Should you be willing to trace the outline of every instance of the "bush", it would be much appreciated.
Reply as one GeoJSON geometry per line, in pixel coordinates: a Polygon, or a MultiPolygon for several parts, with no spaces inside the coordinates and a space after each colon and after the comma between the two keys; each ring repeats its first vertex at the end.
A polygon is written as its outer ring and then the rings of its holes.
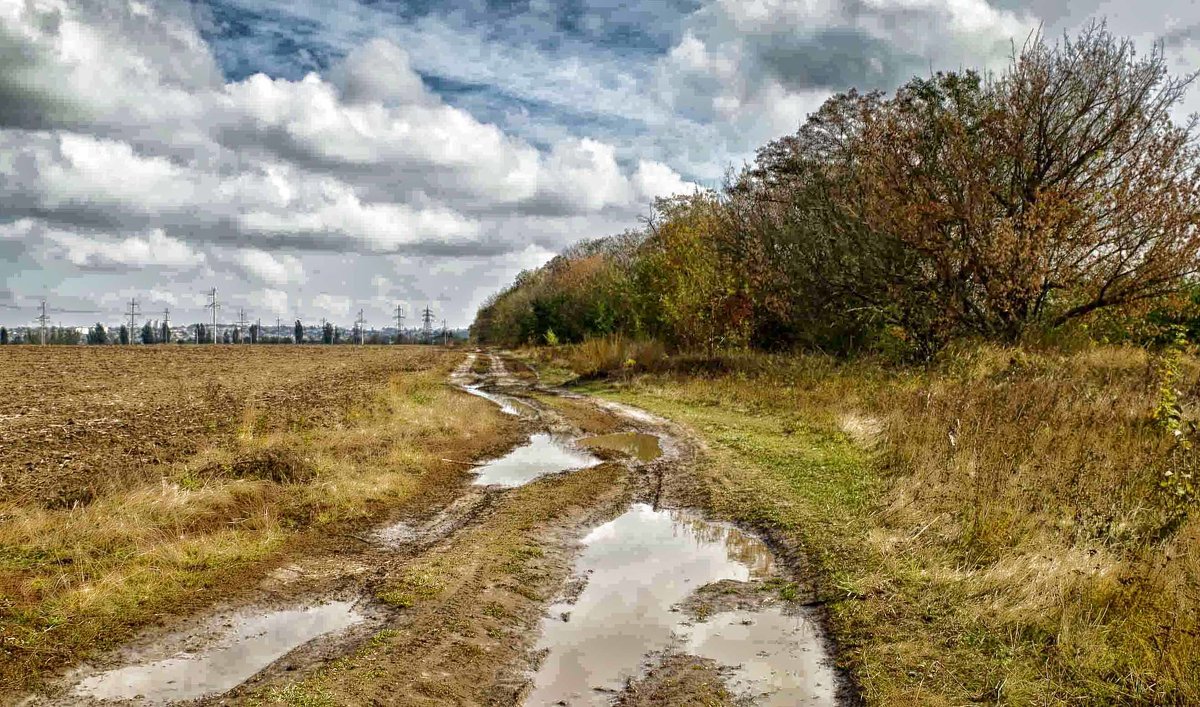
{"type": "Polygon", "coordinates": [[[591,378],[603,376],[619,371],[631,372],[652,370],[656,369],[665,358],[665,349],[661,343],[654,341],[631,341],[619,336],[591,339],[571,347],[567,358],[570,369],[581,378],[591,378]]]}

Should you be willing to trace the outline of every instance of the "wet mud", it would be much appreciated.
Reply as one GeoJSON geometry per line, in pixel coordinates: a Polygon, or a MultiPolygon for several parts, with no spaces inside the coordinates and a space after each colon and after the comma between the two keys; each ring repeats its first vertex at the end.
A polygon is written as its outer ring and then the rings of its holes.
{"type": "Polygon", "coordinates": [[[649,462],[658,459],[663,454],[658,436],[637,432],[621,432],[584,438],[579,442],[582,446],[596,450],[604,450],[616,452],[627,456],[642,462],[649,462]]]}

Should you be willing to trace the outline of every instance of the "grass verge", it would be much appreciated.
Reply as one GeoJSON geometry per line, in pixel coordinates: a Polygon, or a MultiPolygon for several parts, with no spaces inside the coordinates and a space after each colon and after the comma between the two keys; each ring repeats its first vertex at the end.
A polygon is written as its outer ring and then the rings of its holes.
{"type": "MultiPolygon", "coordinates": [[[[844,663],[870,704],[1200,704],[1199,646],[1200,530],[1194,516],[1165,533],[1170,513],[1158,487],[1173,444],[1154,422],[1159,386],[1154,358],[1140,350],[1101,348],[1068,355],[984,348],[959,351],[931,369],[897,369],[866,361],[842,364],[823,357],[731,356],[701,374],[659,373],[588,383],[586,391],[639,406],[689,425],[709,446],[699,473],[715,513],[780,535],[804,548],[844,663]]],[[[1186,408],[1200,390],[1195,361],[1187,360],[1177,382],[1186,408]]]]}

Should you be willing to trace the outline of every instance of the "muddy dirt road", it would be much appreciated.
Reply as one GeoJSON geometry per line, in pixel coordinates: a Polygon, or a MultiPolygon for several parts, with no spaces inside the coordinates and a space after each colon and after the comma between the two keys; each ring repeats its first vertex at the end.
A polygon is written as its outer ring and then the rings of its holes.
{"type": "Polygon", "coordinates": [[[492,402],[519,421],[528,439],[504,455],[477,465],[461,459],[462,480],[447,497],[425,507],[407,509],[370,533],[347,536],[342,551],[285,566],[260,583],[254,601],[219,607],[186,622],[147,631],[135,643],[62,677],[47,693],[27,698],[23,704],[453,704],[602,705],[697,704],[834,705],[845,701],[813,608],[804,604],[796,567],[757,536],[704,516],[704,492],[687,472],[702,450],[689,432],[644,412],[539,386],[535,372],[497,352],[469,353],[448,384],[492,402]]]}

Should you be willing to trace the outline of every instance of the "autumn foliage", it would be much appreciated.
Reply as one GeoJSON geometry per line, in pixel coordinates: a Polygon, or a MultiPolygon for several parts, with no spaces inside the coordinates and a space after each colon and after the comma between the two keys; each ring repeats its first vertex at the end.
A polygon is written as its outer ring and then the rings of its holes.
{"type": "Polygon", "coordinates": [[[1200,246],[1200,164],[1194,121],[1178,123],[1173,116],[1194,76],[1172,77],[1158,48],[1143,57],[1099,23],[1055,45],[1035,36],[998,76],[967,71],[914,79],[892,94],[849,92],[832,97],[793,134],[770,143],[720,191],[661,201],[643,230],[579,245],[487,301],[473,329],[480,340],[507,344],[540,341],[550,328],[563,343],[613,333],[661,339],[674,347],[704,350],[748,345],[761,348],[804,347],[843,352],[885,347],[924,357],[960,336],[1015,342],[1033,329],[1053,329],[1102,312],[1146,309],[1193,286],[1200,246]]]}

